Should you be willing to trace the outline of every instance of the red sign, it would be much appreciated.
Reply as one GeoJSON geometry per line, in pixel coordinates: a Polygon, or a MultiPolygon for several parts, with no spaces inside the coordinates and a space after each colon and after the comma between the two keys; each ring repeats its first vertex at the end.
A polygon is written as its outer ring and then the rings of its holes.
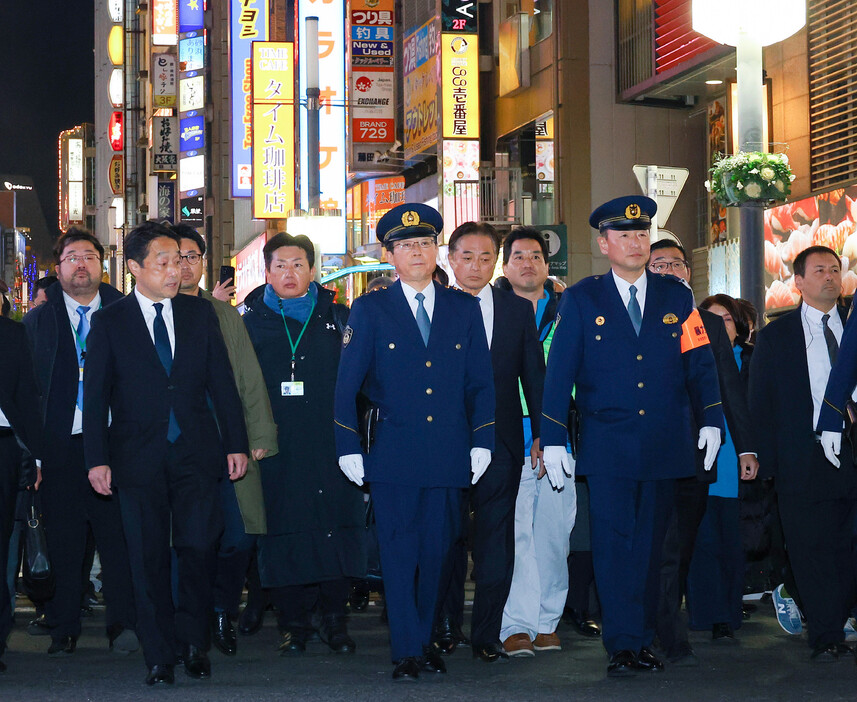
{"type": "Polygon", "coordinates": [[[119,111],[114,111],[111,115],[108,126],[108,138],[113,151],[122,151],[124,142],[123,117],[123,113],[119,111]]]}

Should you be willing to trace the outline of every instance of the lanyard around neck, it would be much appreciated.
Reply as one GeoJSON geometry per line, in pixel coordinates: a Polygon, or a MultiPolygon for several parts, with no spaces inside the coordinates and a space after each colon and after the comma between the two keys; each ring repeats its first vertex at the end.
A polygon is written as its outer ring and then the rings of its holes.
{"type": "Polygon", "coordinates": [[[291,334],[287,324],[282,305],[282,300],[278,298],[279,309],[283,322],[292,353],[291,360],[291,380],[294,381],[294,376],[296,360],[296,352],[312,316],[316,305],[314,300],[308,316],[303,325],[300,333],[297,338],[297,341],[293,342],[291,334]]]}

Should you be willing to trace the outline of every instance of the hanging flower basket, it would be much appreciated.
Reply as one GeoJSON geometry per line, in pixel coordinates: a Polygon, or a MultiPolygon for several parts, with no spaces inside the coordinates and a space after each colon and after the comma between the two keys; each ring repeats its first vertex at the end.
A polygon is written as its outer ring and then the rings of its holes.
{"type": "Polygon", "coordinates": [[[795,178],[790,169],[787,156],[783,154],[771,154],[759,152],[740,152],[732,156],[724,157],[717,161],[711,169],[711,180],[705,182],[706,189],[713,193],[719,202],[725,206],[755,205],[762,206],[786,200],[790,193],[791,183],[795,178]]]}

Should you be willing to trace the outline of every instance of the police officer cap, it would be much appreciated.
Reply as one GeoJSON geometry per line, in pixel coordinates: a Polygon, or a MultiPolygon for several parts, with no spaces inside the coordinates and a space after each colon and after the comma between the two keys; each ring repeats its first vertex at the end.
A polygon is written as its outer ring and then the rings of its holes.
{"type": "Polygon", "coordinates": [[[438,211],[427,205],[414,203],[398,205],[387,212],[379,221],[376,228],[376,235],[379,241],[386,246],[396,241],[412,238],[425,237],[432,237],[436,239],[443,228],[443,219],[438,211]]]}
{"type": "Polygon", "coordinates": [[[657,211],[657,203],[649,197],[643,196],[625,196],[608,201],[594,210],[590,216],[589,222],[592,227],[601,231],[606,229],[621,230],[646,230],[651,228],[651,219],[657,211]]]}

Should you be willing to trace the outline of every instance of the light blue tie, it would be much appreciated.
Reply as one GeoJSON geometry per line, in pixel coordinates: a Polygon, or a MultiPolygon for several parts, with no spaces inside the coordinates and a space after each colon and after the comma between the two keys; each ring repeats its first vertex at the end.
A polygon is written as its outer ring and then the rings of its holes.
{"type": "Polygon", "coordinates": [[[427,346],[430,333],[431,323],[424,305],[425,294],[419,292],[415,297],[418,302],[418,306],[416,314],[416,319],[418,327],[425,345],[427,346]]]}
{"type": "Polygon", "coordinates": [[[636,334],[639,335],[642,322],[642,314],[640,306],[636,297],[637,289],[633,284],[629,287],[630,297],[627,309],[632,323],[634,327],[636,334]]]}
{"type": "MultiPolygon", "coordinates": [[[[80,318],[76,331],[76,338],[75,340],[78,352],[79,365],[82,369],[85,361],[86,347],[86,339],[90,329],[90,325],[86,315],[91,308],[88,306],[77,306],[76,312],[79,314],[80,318]]],[[[83,381],[80,377],[77,398],[77,406],[82,412],[83,408],[83,381]]]]}

